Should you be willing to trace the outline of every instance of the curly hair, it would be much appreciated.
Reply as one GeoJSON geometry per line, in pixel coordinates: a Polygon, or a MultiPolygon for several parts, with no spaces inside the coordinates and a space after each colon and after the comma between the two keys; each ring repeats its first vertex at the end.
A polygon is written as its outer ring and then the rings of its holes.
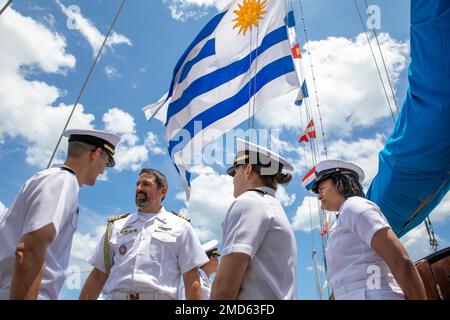
{"type": "Polygon", "coordinates": [[[359,182],[357,177],[355,174],[344,172],[334,174],[329,177],[335,184],[338,191],[343,197],[348,198],[355,196],[366,198],[364,193],[363,188],[359,182]]]}

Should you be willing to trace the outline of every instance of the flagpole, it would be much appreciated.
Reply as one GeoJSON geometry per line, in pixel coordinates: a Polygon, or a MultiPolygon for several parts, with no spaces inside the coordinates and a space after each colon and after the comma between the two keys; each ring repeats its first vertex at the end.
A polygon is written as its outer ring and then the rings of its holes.
{"type": "Polygon", "coordinates": [[[4,11],[8,8],[13,1],[14,0],[8,0],[8,1],[0,10],[0,15],[2,15],[4,11]]]}
{"type": "Polygon", "coordinates": [[[47,166],[48,169],[50,167],[61,141],[64,133],[66,130],[71,119],[85,89],[93,71],[97,63],[105,45],[119,16],[124,5],[126,0],[121,0],[121,3],[116,13],[112,23],[96,56],[91,66],[87,76],[83,84],[75,103],[70,114],[66,123],[62,131],[56,146],[51,157],[47,166]]]}

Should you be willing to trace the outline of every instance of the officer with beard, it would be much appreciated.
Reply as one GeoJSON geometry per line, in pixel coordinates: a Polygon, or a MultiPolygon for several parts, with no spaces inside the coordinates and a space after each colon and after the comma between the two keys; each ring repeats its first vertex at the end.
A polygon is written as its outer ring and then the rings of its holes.
{"type": "Polygon", "coordinates": [[[95,267],[86,281],[79,299],[97,299],[102,291],[108,300],[177,300],[181,275],[185,284],[187,299],[202,299],[198,268],[209,261],[191,225],[186,219],[165,210],[161,203],[164,199],[168,190],[167,178],[159,171],[152,169],[142,169],[136,184],[136,195],[135,200],[138,210],[134,213],[117,216],[110,219],[104,236],[97,247],[94,256],[88,260],[95,267]]]}

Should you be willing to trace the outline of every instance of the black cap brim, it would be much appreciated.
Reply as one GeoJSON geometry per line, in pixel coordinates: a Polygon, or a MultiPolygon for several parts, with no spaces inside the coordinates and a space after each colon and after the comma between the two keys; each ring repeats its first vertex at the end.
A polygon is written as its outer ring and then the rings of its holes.
{"type": "Polygon", "coordinates": [[[226,171],[229,176],[234,177],[236,173],[236,168],[233,164],[233,166],[229,167],[226,171]]]}
{"type": "Polygon", "coordinates": [[[316,181],[311,188],[311,189],[314,193],[319,194],[319,191],[318,190],[320,182],[321,182],[326,179],[330,177],[331,175],[330,173],[329,175],[323,176],[316,180],[316,181]]]}
{"type": "Polygon", "coordinates": [[[311,188],[311,189],[314,193],[319,194],[318,190],[320,182],[331,177],[332,176],[340,174],[349,174],[353,175],[358,180],[358,176],[356,172],[352,170],[339,168],[332,168],[334,169],[324,170],[322,174],[319,173],[316,181],[311,188]]]}
{"type": "Polygon", "coordinates": [[[115,166],[115,161],[112,155],[106,150],[109,157],[109,159],[108,166],[112,168],[113,167],[115,166]]]}

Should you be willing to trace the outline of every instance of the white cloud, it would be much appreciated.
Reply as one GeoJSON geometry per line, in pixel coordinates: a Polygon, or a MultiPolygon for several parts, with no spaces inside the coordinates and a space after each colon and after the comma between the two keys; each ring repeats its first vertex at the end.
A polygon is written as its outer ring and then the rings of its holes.
{"type": "MultiPolygon", "coordinates": [[[[376,134],[374,138],[362,138],[350,141],[342,139],[329,141],[328,148],[328,159],[340,159],[354,162],[360,165],[364,171],[366,176],[363,185],[366,189],[378,171],[378,154],[384,147],[386,138],[380,134],[376,134]]],[[[310,147],[303,143],[299,145],[297,142],[291,143],[282,140],[272,139],[272,143],[279,152],[293,163],[295,168],[295,173],[302,177],[312,168],[312,155],[310,147]]],[[[318,158],[325,159],[323,149],[318,158]]]]}
{"type": "Polygon", "coordinates": [[[372,139],[360,139],[353,141],[347,141],[341,140],[333,141],[328,148],[328,155],[330,159],[340,159],[358,163],[365,172],[365,178],[363,186],[367,189],[378,170],[378,154],[383,148],[385,144],[385,137],[379,134],[378,134],[372,139]]]}
{"type": "Polygon", "coordinates": [[[450,218],[450,193],[447,193],[447,194],[442,200],[438,206],[431,212],[430,217],[432,223],[437,225],[449,222],[450,218]]]}
{"type": "MultiPolygon", "coordinates": [[[[191,181],[191,196],[189,202],[185,204],[187,208],[181,209],[182,213],[188,215],[201,241],[207,241],[213,239],[221,240],[222,236],[221,224],[230,206],[235,199],[233,196],[233,187],[232,178],[225,174],[220,174],[212,168],[208,166],[196,166],[192,168],[192,173],[198,175],[191,181]]],[[[295,194],[288,194],[283,186],[280,185],[276,195],[284,207],[292,205],[296,198],[295,194]]],[[[175,195],[178,200],[185,200],[185,195],[184,192],[175,195]]]]}
{"type": "Polygon", "coordinates": [[[95,230],[93,234],[88,233],[84,234],[77,232],[74,235],[72,249],[71,253],[71,257],[81,259],[85,261],[92,256],[105,231],[105,226],[101,225],[103,226],[98,226],[95,230]]]}
{"type": "Polygon", "coordinates": [[[0,223],[3,217],[6,213],[8,208],[6,208],[6,207],[0,200],[0,223]]]}
{"type": "Polygon", "coordinates": [[[105,130],[114,132],[120,135],[125,134],[135,134],[135,124],[134,119],[129,113],[117,108],[113,108],[103,115],[103,121],[105,124],[105,130]]]}
{"type": "MultiPolygon", "coordinates": [[[[35,80],[28,80],[37,71],[64,75],[68,69],[75,67],[75,58],[66,52],[66,42],[62,36],[53,32],[32,18],[23,16],[12,8],[9,8],[2,16],[0,20],[0,36],[2,43],[0,50],[0,72],[2,76],[0,80],[0,141],[5,141],[6,137],[14,138],[21,137],[27,140],[26,159],[27,163],[41,167],[46,166],[64,126],[72,107],[64,104],[53,106],[56,100],[64,94],[61,90],[44,82],[35,80]],[[27,79],[23,73],[23,67],[28,68],[27,79]]],[[[69,127],[92,128],[93,115],[84,113],[83,105],[79,105],[69,127]]],[[[67,144],[64,140],[59,150],[64,150],[67,144]]]]}
{"type": "Polygon", "coordinates": [[[132,145],[132,146],[122,143],[116,150],[116,155],[115,157],[116,161],[116,165],[113,169],[120,172],[128,168],[134,171],[139,170],[148,159],[148,151],[144,145],[132,145]]]}
{"type": "Polygon", "coordinates": [[[280,202],[282,206],[286,207],[290,206],[295,202],[296,198],[295,192],[294,194],[289,195],[286,190],[282,185],[279,185],[276,193],[276,197],[280,202]]]}
{"type": "MultiPolygon", "coordinates": [[[[429,238],[425,226],[422,222],[422,224],[413,229],[400,239],[403,244],[404,245],[413,261],[420,259],[434,252],[433,251],[429,243],[429,238]]],[[[440,240],[438,235],[436,235],[439,244],[440,240]]]]}
{"type": "Polygon", "coordinates": [[[98,181],[106,182],[109,181],[108,171],[106,169],[102,174],[98,175],[97,180],[98,181]]]}
{"type": "MultiPolygon", "coordinates": [[[[105,37],[95,26],[90,20],[84,17],[81,13],[81,7],[79,12],[72,11],[69,7],[64,6],[59,0],[56,0],[57,4],[58,4],[62,11],[69,19],[74,19],[67,22],[69,23],[73,22],[74,28],[78,30],[88,42],[92,48],[94,57],[96,56],[101,47],[105,37]]],[[[126,44],[132,46],[131,40],[124,35],[112,31],[112,32],[106,44],[106,46],[112,49],[116,45],[126,44]]]]}
{"type": "MultiPolygon", "coordinates": [[[[351,136],[354,130],[373,127],[379,120],[387,118],[391,116],[372,56],[369,50],[365,34],[360,34],[354,39],[330,37],[324,40],[310,42],[310,47],[313,59],[315,75],[320,102],[325,131],[328,138],[336,139],[351,136]]],[[[272,128],[286,127],[299,129],[300,119],[300,109],[292,104],[296,94],[292,95],[281,97],[269,103],[265,109],[257,115],[258,120],[267,127],[272,128]]],[[[397,83],[400,75],[407,65],[409,48],[407,43],[396,40],[384,33],[379,36],[381,48],[384,54],[388,70],[394,87],[397,83]]],[[[304,48],[304,63],[310,95],[309,103],[315,106],[315,100],[309,65],[309,59],[304,48]]],[[[319,128],[319,118],[317,114],[317,107],[312,107],[313,117],[316,121],[316,128],[319,128]]]]}
{"type": "Polygon", "coordinates": [[[302,204],[297,208],[296,213],[292,220],[292,227],[296,230],[307,232],[311,232],[315,230],[321,230],[319,211],[319,205],[317,197],[306,196],[303,200],[302,204]]]}
{"type": "MultiPolygon", "coordinates": [[[[400,239],[405,246],[413,260],[418,260],[432,253],[433,252],[429,243],[429,237],[424,222],[410,231],[400,239]]],[[[443,199],[439,205],[434,209],[430,215],[430,219],[433,225],[436,239],[439,245],[439,249],[441,249],[448,243],[448,239],[444,238],[443,235],[436,232],[436,228],[449,222],[450,218],[450,192],[443,199]]]]}
{"type": "Polygon", "coordinates": [[[208,10],[212,7],[214,7],[218,10],[223,10],[228,4],[232,2],[231,0],[163,0],[163,3],[167,3],[170,10],[172,18],[183,22],[191,18],[198,20],[207,14],[208,14],[208,10]]]}
{"type": "MultiPolygon", "coordinates": [[[[319,233],[322,228],[319,212],[321,205],[317,197],[311,196],[305,196],[301,205],[297,208],[296,213],[291,222],[292,226],[295,230],[301,231],[306,233],[315,232],[319,233]]],[[[332,225],[335,219],[335,212],[325,211],[325,221],[328,221],[330,227],[332,225]]]]}
{"type": "Polygon", "coordinates": [[[52,32],[43,25],[29,17],[25,17],[10,7],[8,10],[3,13],[0,22],[0,34],[2,41],[2,57],[0,67],[1,75],[15,73],[20,66],[24,65],[33,66],[49,73],[57,73],[64,74],[68,68],[73,68],[75,65],[75,59],[72,55],[65,53],[66,43],[64,37],[56,33],[52,32]]]}
{"type": "Polygon", "coordinates": [[[56,24],[56,20],[54,16],[52,14],[48,13],[42,17],[42,21],[48,26],[51,28],[54,28],[56,24]]]}
{"type": "MultiPolygon", "coordinates": [[[[210,167],[199,167],[192,167],[192,172],[198,175],[192,180],[191,185],[192,186],[190,199],[182,213],[187,214],[191,219],[191,221],[201,241],[204,242],[213,239],[222,240],[222,235],[221,224],[229,207],[234,200],[232,178],[226,175],[221,175],[216,172],[210,167]]],[[[185,200],[184,192],[175,196],[179,199],[185,200]]]]}
{"type": "Polygon", "coordinates": [[[166,149],[161,148],[157,135],[151,132],[148,132],[147,137],[145,140],[145,144],[150,153],[154,155],[162,155],[167,153],[166,149]]]}
{"type": "Polygon", "coordinates": [[[136,134],[135,123],[134,118],[129,113],[117,108],[113,108],[103,115],[103,121],[105,124],[105,130],[113,132],[121,136],[121,140],[116,149],[115,159],[116,163],[114,170],[121,171],[128,168],[134,171],[138,171],[149,158],[149,152],[154,155],[164,154],[165,152],[158,144],[156,136],[152,133],[148,133],[146,138],[143,144],[139,144],[139,138],[136,134]]]}
{"type": "MultiPolygon", "coordinates": [[[[67,68],[73,68],[75,64],[75,58],[65,52],[66,43],[62,37],[53,33],[37,22],[29,18],[25,18],[12,9],[3,15],[0,24],[0,35],[6,44],[1,48],[2,59],[0,63],[2,74],[0,81],[0,141],[4,141],[6,136],[13,138],[19,136],[27,139],[26,162],[41,167],[45,167],[71,110],[72,106],[61,104],[55,107],[51,105],[64,94],[58,88],[36,80],[32,81],[25,79],[20,71],[21,67],[30,65],[37,69],[53,73],[64,73],[67,68]]],[[[161,152],[157,147],[156,141],[149,140],[139,146],[138,139],[135,133],[135,124],[132,116],[118,109],[113,109],[104,115],[105,129],[121,134],[124,141],[118,149],[116,170],[120,171],[129,168],[136,171],[148,158],[148,153],[146,145],[150,145],[155,152],[161,152]]],[[[94,115],[85,113],[81,103],[76,110],[68,127],[75,128],[93,129],[94,115]]],[[[67,140],[63,139],[59,151],[66,150],[67,140]]]]}
{"type": "Polygon", "coordinates": [[[104,68],[105,73],[109,79],[120,77],[121,75],[115,67],[109,65],[104,68]]]}

